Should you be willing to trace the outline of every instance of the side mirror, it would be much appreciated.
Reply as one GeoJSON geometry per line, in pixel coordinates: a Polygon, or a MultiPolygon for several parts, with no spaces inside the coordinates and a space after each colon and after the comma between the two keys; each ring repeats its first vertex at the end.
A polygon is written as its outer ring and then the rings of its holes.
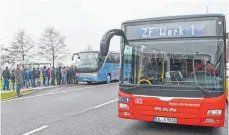
{"type": "Polygon", "coordinates": [[[79,58],[79,54],[78,53],[74,53],[72,56],[72,60],[74,60],[74,56],[77,55],[78,55],[78,60],[79,58]]]}
{"type": "Polygon", "coordinates": [[[119,29],[114,29],[107,31],[103,36],[103,37],[100,43],[100,54],[103,58],[104,57],[108,54],[110,43],[111,38],[114,36],[120,36],[124,39],[124,43],[127,44],[128,44],[128,42],[125,34],[123,30],[119,29]]]}

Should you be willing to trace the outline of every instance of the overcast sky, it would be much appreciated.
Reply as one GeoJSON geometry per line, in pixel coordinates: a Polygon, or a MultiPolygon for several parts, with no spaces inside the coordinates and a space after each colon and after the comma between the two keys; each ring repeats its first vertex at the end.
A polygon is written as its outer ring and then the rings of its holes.
{"type": "MultiPolygon", "coordinates": [[[[132,19],[174,15],[206,13],[208,8],[208,13],[221,13],[226,15],[228,22],[228,4],[229,4],[228,0],[156,0],[85,0],[12,0],[0,0],[0,44],[7,45],[12,38],[15,32],[20,28],[25,28],[27,33],[36,41],[38,40],[45,27],[53,26],[60,31],[63,35],[68,37],[66,42],[71,53],[82,51],[87,44],[92,45],[93,50],[98,50],[102,35],[108,30],[114,28],[120,28],[120,24],[124,21],[132,19]]],[[[111,50],[119,51],[119,38],[114,38],[111,46],[111,50]]],[[[69,55],[67,63],[71,62],[69,55]]],[[[229,31],[229,25],[227,21],[227,27],[229,31]]]]}

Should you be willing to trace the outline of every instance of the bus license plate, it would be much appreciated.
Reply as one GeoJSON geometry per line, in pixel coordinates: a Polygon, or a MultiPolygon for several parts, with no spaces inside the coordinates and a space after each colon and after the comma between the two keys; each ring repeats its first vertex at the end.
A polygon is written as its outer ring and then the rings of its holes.
{"type": "Polygon", "coordinates": [[[154,117],[154,121],[156,122],[167,123],[177,123],[177,118],[173,118],[163,117],[154,117]]]}

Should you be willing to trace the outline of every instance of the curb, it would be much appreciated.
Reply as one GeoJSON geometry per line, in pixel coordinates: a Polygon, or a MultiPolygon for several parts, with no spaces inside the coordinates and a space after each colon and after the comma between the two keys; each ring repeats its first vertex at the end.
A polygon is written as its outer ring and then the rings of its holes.
{"type": "MultiPolygon", "coordinates": [[[[19,98],[16,96],[2,100],[0,100],[1,102],[4,101],[11,100],[12,99],[19,98]]],[[[22,95],[23,96],[28,95],[33,93],[36,92],[32,90],[28,90],[32,92],[22,95]]]]}
{"type": "MultiPolygon", "coordinates": [[[[23,96],[25,96],[33,93],[40,90],[44,90],[58,87],[58,86],[54,87],[48,87],[39,89],[27,90],[32,92],[22,95],[23,96]]],[[[16,96],[2,100],[0,101],[4,101],[14,99],[19,97],[16,96]]]]}
{"type": "MultiPolygon", "coordinates": [[[[58,85],[58,86],[52,86],[52,87],[44,87],[44,88],[41,88],[41,89],[37,88],[37,89],[29,90],[29,91],[32,91],[30,93],[28,93],[22,96],[25,96],[33,93],[40,90],[47,90],[47,89],[57,88],[57,87],[64,87],[64,86],[74,86],[75,84],[69,84],[69,85],[58,85]]],[[[13,99],[18,98],[17,96],[11,97],[11,98],[7,98],[8,99],[0,100],[0,102],[13,99]]],[[[19,98],[20,98],[20,97],[19,98]]]]}

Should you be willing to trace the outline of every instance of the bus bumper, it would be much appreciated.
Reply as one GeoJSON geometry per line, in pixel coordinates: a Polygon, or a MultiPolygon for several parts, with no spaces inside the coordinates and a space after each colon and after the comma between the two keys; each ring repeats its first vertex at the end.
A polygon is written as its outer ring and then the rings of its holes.
{"type": "Polygon", "coordinates": [[[85,77],[87,76],[77,76],[76,79],[78,82],[99,82],[98,77],[97,76],[93,76],[87,77],[89,76],[85,77]]]}
{"type": "Polygon", "coordinates": [[[160,122],[166,123],[197,126],[216,127],[223,127],[224,125],[227,111],[225,99],[226,97],[226,92],[221,96],[217,97],[201,99],[193,99],[191,100],[181,99],[172,100],[168,101],[174,104],[170,104],[166,101],[162,101],[157,98],[151,97],[143,97],[130,95],[119,91],[118,112],[118,118],[129,119],[145,121],[155,122],[160,121],[160,122]],[[214,115],[208,114],[208,110],[214,110],[214,109],[218,110],[222,110],[220,114],[214,115]],[[176,106],[175,107],[175,103],[182,103],[180,102],[190,104],[189,106],[176,106]],[[199,106],[194,106],[194,104],[199,104],[199,106]],[[161,117],[163,118],[158,118],[155,120],[155,117],[161,117]],[[155,105],[158,108],[155,111],[155,105]],[[170,110],[176,108],[176,111],[170,110]]]}
{"type": "MultiPolygon", "coordinates": [[[[224,125],[224,117],[220,116],[222,117],[208,118],[209,117],[201,118],[194,118],[190,119],[184,118],[177,118],[177,123],[174,124],[186,125],[199,126],[216,127],[223,127],[224,125]],[[209,122],[211,121],[216,121],[214,122],[209,122]]],[[[145,121],[154,122],[154,116],[151,116],[139,114],[133,114],[125,112],[126,111],[119,111],[119,118],[127,119],[131,119],[136,120],[145,121]],[[128,114],[128,117],[127,115],[128,114]]]]}

